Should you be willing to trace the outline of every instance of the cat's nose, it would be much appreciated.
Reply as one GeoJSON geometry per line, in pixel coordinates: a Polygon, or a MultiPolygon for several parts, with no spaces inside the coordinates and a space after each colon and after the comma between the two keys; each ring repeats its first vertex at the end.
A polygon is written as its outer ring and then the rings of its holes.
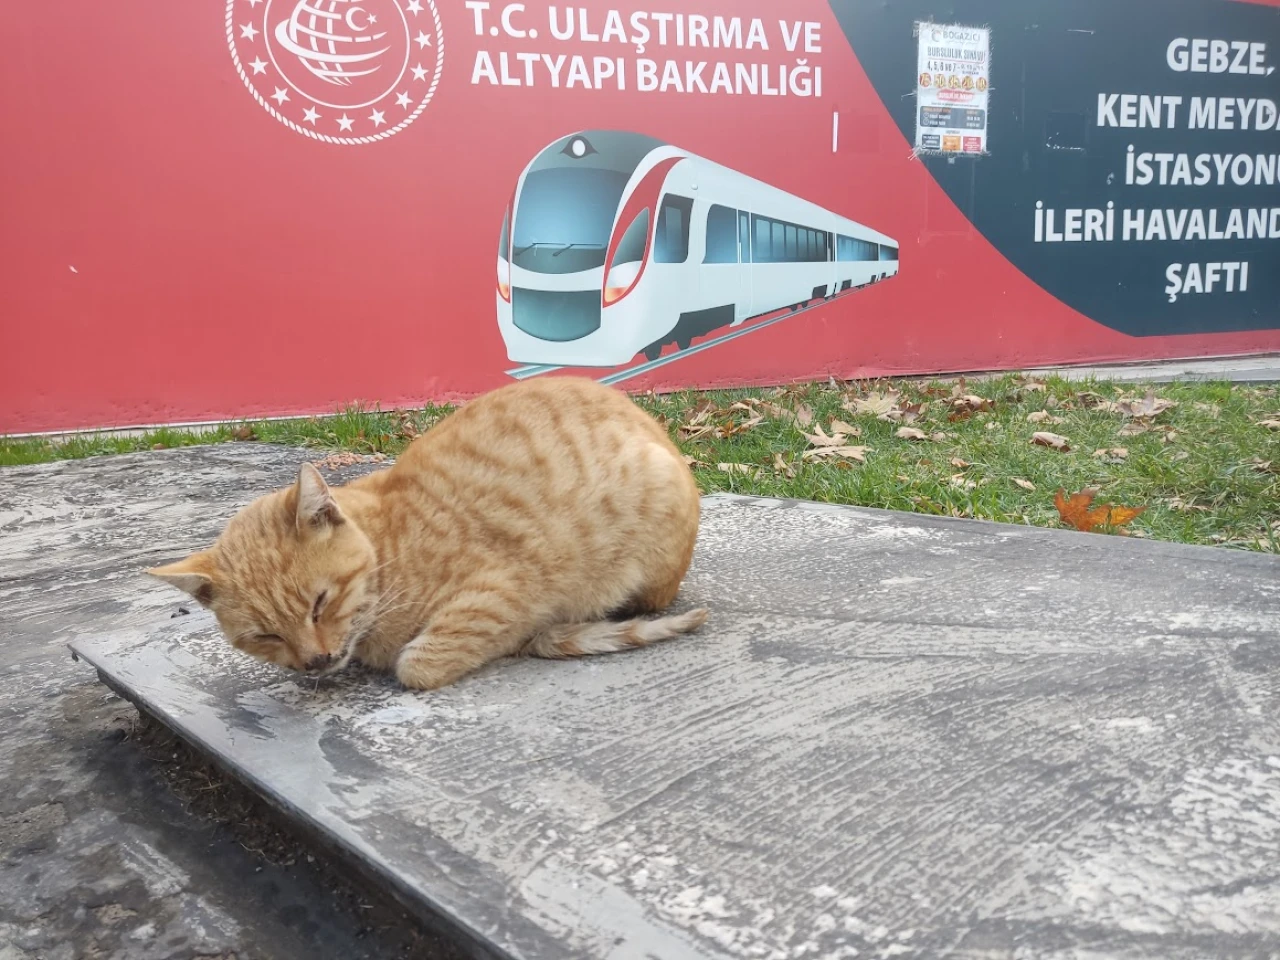
{"type": "Polygon", "coordinates": [[[305,667],[306,671],[319,671],[328,667],[332,662],[332,655],[327,653],[319,654],[314,656],[306,662],[305,667]]]}

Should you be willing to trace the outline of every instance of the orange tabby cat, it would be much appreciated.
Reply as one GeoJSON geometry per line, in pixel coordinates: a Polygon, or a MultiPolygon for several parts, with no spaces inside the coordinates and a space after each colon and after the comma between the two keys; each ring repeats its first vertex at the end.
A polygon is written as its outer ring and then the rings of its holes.
{"type": "Polygon", "coordinates": [[[587,379],[560,377],[523,382],[496,390],[465,405],[414,441],[391,468],[331,489],[312,465],[304,464],[294,485],[255,500],[232,519],[213,546],[176,563],[147,571],[187,592],[212,611],[232,645],[260,659],[318,676],[340,670],[354,658],[378,669],[391,670],[408,688],[433,689],[448,685],[493,659],[514,655],[563,658],[635,648],[697,629],[708,617],[705,608],[649,621],[637,616],[661,611],[673,601],[690,563],[699,523],[699,494],[690,472],[664,430],[622,392],[587,379]]]}

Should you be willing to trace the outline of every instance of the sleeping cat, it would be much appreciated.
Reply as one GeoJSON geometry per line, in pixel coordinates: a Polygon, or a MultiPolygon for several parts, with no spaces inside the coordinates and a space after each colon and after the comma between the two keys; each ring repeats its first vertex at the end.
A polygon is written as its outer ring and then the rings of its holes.
{"type": "Polygon", "coordinates": [[[663,428],[621,392],[582,377],[557,377],[512,384],[472,400],[412,442],[391,468],[330,488],[312,465],[304,463],[294,485],[257,499],[233,517],[212,547],[150,572],[210,607],[230,643],[254,657],[315,676],[334,673],[355,659],[376,669],[391,670],[406,687],[432,690],[452,683],[492,660],[512,655],[563,658],[631,649],[695,630],[707,619],[705,608],[651,620],[639,616],[662,611],[673,601],[690,564],[699,523],[699,493],[690,472],[663,428]]]}

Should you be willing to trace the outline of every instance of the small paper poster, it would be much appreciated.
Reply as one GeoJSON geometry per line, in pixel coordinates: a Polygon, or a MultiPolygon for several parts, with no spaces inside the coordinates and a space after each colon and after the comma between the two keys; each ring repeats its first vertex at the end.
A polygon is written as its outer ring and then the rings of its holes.
{"type": "Polygon", "coordinates": [[[990,32],[988,28],[918,22],[918,64],[915,150],[922,154],[959,154],[978,155],[987,153],[987,127],[990,78],[990,32]]]}

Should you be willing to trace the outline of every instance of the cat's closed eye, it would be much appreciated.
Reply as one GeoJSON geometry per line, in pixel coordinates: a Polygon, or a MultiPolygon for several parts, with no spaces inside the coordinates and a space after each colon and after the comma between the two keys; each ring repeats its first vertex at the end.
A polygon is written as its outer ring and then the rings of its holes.
{"type": "Polygon", "coordinates": [[[322,591],[318,596],[314,602],[311,614],[311,619],[316,622],[319,618],[327,599],[327,591],[322,591]]]}
{"type": "Polygon", "coordinates": [[[271,634],[261,634],[254,637],[255,641],[266,643],[283,643],[282,638],[277,635],[271,634]]]}

